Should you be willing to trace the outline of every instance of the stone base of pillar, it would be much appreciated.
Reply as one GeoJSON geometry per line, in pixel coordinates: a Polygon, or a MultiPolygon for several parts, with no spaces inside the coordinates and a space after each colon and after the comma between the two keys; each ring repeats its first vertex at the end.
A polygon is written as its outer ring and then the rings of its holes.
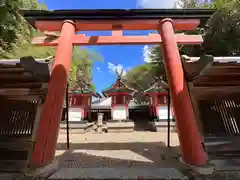
{"type": "Polygon", "coordinates": [[[135,126],[133,121],[129,120],[124,120],[120,121],[114,120],[109,120],[107,123],[107,131],[108,133],[119,132],[119,133],[124,132],[133,132],[134,130],[134,126],[135,126]]]}
{"type": "Polygon", "coordinates": [[[191,165],[183,161],[182,157],[179,158],[179,159],[181,163],[182,163],[192,170],[193,173],[196,173],[200,175],[210,175],[214,173],[215,171],[215,166],[213,164],[207,163],[207,164],[203,166],[199,166],[191,165]]]}
{"type": "Polygon", "coordinates": [[[55,158],[52,162],[42,167],[36,168],[32,168],[28,170],[25,174],[24,180],[25,179],[29,179],[27,178],[35,179],[39,178],[40,179],[44,179],[49,177],[55,173],[60,169],[60,166],[59,159],[55,158]]]}

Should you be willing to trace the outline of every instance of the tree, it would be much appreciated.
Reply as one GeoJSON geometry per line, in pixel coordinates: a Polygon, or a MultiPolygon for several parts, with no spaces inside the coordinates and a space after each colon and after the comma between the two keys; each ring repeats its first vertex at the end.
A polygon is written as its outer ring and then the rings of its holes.
{"type": "Polygon", "coordinates": [[[21,9],[44,9],[47,7],[42,4],[38,4],[37,0],[8,0],[1,4],[0,9],[0,54],[2,58],[9,58],[9,57],[12,52],[16,47],[16,49],[21,47],[22,43],[29,40],[29,37],[35,32],[33,28],[28,24],[20,14],[19,11],[21,9]]]}
{"type": "Polygon", "coordinates": [[[182,8],[213,8],[218,10],[210,19],[207,23],[206,27],[199,29],[190,33],[199,34],[199,33],[203,35],[204,42],[203,42],[202,46],[196,46],[198,45],[192,46],[182,46],[180,53],[183,54],[187,54],[193,56],[199,56],[203,54],[210,54],[214,56],[229,56],[240,55],[240,23],[239,25],[240,19],[240,1],[232,0],[214,0],[210,2],[210,4],[208,0],[181,0],[179,4],[182,4],[182,8]]]}
{"type": "Polygon", "coordinates": [[[97,60],[102,60],[102,57],[94,52],[89,52],[89,51],[85,49],[81,49],[78,47],[74,47],[73,50],[71,65],[69,76],[69,82],[70,88],[76,87],[80,85],[79,83],[90,84],[90,88],[95,91],[95,87],[92,83],[92,67],[93,63],[97,60]]]}
{"type": "MultiPolygon", "coordinates": [[[[4,4],[0,4],[0,58],[8,59],[13,58],[19,58],[25,56],[32,56],[35,58],[45,58],[49,56],[54,56],[56,48],[54,47],[40,47],[32,45],[31,42],[32,38],[38,36],[43,36],[43,33],[36,30],[28,24],[20,14],[19,11],[21,9],[48,9],[44,4],[39,4],[37,0],[9,0],[4,4]]],[[[78,79],[84,79],[91,83],[91,89],[95,89],[95,88],[91,81],[92,66],[94,61],[100,58],[95,53],[82,49],[74,47],[73,51],[70,74],[69,79],[71,85],[78,79]],[[80,77],[80,69],[83,71],[80,77]]]]}

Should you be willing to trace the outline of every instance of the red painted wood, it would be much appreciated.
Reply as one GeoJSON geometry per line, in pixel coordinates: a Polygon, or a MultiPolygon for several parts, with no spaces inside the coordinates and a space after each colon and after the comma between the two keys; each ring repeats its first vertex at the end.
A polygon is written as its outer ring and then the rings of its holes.
{"type": "Polygon", "coordinates": [[[176,117],[179,138],[183,159],[186,163],[200,166],[206,164],[206,157],[202,145],[201,146],[202,139],[199,132],[194,115],[193,109],[190,98],[184,74],[179,52],[174,34],[173,23],[171,19],[166,19],[161,21],[160,26],[160,30],[163,42],[165,42],[162,44],[164,55],[164,62],[171,94],[175,117],[176,117]]]}
{"type": "Polygon", "coordinates": [[[75,96],[73,97],[84,96],[91,96],[91,94],[79,94],[69,93],[69,97],[75,96]]]}
{"type": "Polygon", "coordinates": [[[31,164],[37,166],[49,163],[53,160],[55,153],[57,141],[58,133],[63,106],[68,74],[70,68],[70,64],[72,53],[72,45],[71,41],[72,37],[75,33],[75,28],[73,22],[65,21],[62,25],[61,35],[59,39],[59,44],[57,48],[56,53],[55,59],[51,76],[48,87],[48,95],[47,95],[42,114],[41,119],[37,133],[36,142],[32,156],[31,164]]]}
{"type": "MultiPolygon", "coordinates": [[[[162,40],[160,35],[154,34],[153,35],[145,36],[115,36],[117,35],[111,36],[89,36],[77,35],[73,36],[72,41],[73,45],[138,45],[153,44],[157,44],[162,43],[162,40]]],[[[203,40],[201,35],[192,35],[176,34],[175,36],[178,44],[200,44],[204,41],[203,40]]],[[[58,44],[58,39],[49,41],[46,37],[37,37],[33,39],[32,43],[36,45],[47,46],[57,46],[58,44]]]]}
{"type": "Polygon", "coordinates": [[[145,94],[149,96],[162,95],[167,95],[169,93],[165,92],[150,92],[148,93],[145,94]]]}
{"type": "MultiPolygon", "coordinates": [[[[117,25],[115,24],[121,25],[121,30],[154,30],[158,29],[159,21],[160,20],[150,20],[144,19],[146,20],[118,20],[94,21],[88,22],[90,21],[79,20],[75,21],[76,27],[76,31],[89,31],[108,30],[112,30],[113,25],[117,25]]],[[[61,30],[62,22],[61,20],[52,20],[48,21],[44,20],[39,20],[35,21],[35,27],[40,30],[43,31],[59,31],[61,30]]],[[[178,31],[185,30],[194,30],[198,27],[200,23],[200,19],[188,19],[190,20],[184,19],[173,20],[175,30],[180,30],[178,31]]]]}
{"type": "Polygon", "coordinates": [[[128,96],[130,94],[127,92],[112,92],[107,94],[109,95],[107,96],[119,96],[123,95],[128,96]]]}

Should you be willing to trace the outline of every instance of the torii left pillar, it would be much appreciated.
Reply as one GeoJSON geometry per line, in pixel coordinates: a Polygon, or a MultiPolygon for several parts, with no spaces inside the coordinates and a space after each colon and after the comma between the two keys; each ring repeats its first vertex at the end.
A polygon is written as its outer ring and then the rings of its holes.
{"type": "Polygon", "coordinates": [[[57,142],[58,134],[60,123],[61,116],[64,102],[64,98],[67,85],[68,74],[70,69],[70,65],[73,45],[72,44],[72,38],[75,33],[75,24],[71,21],[65,20],[62,25],[61,34],[59,38],[59,42],[56,50],[56,54],[54,62],[50,80],[48,86],[48,92],[41,116],[41,119],[37,133],[35,147],[34,145],[34,150],[32,155],[31,166],[39,166],[44,165],[50,163],[54,159],[57,142]]]}

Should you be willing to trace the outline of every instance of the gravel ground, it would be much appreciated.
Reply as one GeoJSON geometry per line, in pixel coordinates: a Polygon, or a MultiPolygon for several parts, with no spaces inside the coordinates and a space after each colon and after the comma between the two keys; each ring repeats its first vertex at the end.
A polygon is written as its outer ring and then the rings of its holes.
{"type": "Polygon", "coordinates": [[[58,145],[56,153],[56,156],[60,158],[61,167],[70,167],[74,168],[79,167],[148,167],[179,167],[180,165],[177,159],[178,155],[178,144],[179,146],[178,138],[176,133],[171,133],[171,148],[166,147],[167,135],[166,133],[160,132],[153,133],[151,132],[135,132],[131,133],[111,133],[95,134],[91,133],[81,134],[70,134],[70,147],[69,151],[66,151],[66,134],[59,134],[58,141],[58,145]]]}
{"type": "Polygon", "coordinates": [[[235,171],[229,172],[220,171],[210,176],[205,177],[187,172],[185,168],[178,162],[179,152],[179,143],[177,133],[171,133],[171,148],[166,147],[167,137],[167,132],[135,132],[131,133],[110,133],[96,134],[92,133],[80,134],[70,134],[70,147],[69,151],[66,151],[66,134],[60,133],[58,139],[58,143],[56,155],[60,160],[60,166],[63,168],[119,168],[123,167],[136,168],[174,168],[178,170],[189,177],[189,179],[202,180],[235,180],[240,179],[240,173],[235,171]]]}

